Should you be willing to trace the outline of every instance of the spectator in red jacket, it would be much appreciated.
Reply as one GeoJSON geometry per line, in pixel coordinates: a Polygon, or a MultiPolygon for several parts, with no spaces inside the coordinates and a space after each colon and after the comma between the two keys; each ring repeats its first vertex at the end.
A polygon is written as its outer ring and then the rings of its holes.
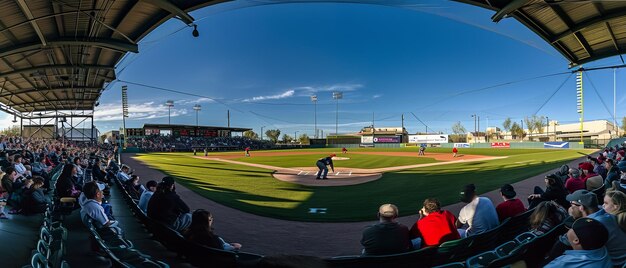
{"type": "Polygon", "coordinates": [[[566,181],[565,184],[565,188],[567,189],[570,194],[576,191],[577,190],[581,190],[586,189],[585,183],[583,179],[582,179],[580,175],[581,175],[579,170],[574,168],[570,168],[569,171],[569,177],[566,181]]]}
{"type": "Polygon", "coordinates": [[[438,246],[444,242],[459,239],[461,238],[455,226],[456,218],[452,213],[446,210],[442,210],[440,203],[436,198],[427,198],[424,202],[422,207],[419,212],[419,218],[410,230],[411,237],[413,244],[413,248],[417,249],[421,247],[438,246]]]}
{"type": "Polygon", "coordinates": [[[506,184],[501,187],[501,195],[504,201],[497,206],[496,209],[500,222],[506,219],[517,215],[522,213],[526,211],[524,205],[520,199],[516,198],[515,199],[516,193],[513,188],[510,184],[506,184]]]}

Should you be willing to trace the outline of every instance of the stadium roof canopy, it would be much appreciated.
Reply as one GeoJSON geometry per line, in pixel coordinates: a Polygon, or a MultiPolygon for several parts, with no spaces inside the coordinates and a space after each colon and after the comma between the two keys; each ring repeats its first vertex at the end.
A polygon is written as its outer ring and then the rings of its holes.
{"type": "Polygon", "coordinates": [[[106,84],[116,79],[114,67],[127,52],[138,53],[137,43],[151,31],[172,17],[176,17],[189,26],[194,26],[194,19],[188,13],[189,11],[229,0],[2,0],[0,4],[0,109],[23,117],[38,111],[60,111],[93,110],[106,84]]]}
{"type": "Polygon", "coordinates": [[[621,56],[626,48],[626,1],[571,0],[455,0],[461,2],[497,11],[491,18],[495,23],[506,17],[513,17],[537,34],[563,55],[570,63],[570,67],[612,56],[620,55],[623,64],[621,56]]]}

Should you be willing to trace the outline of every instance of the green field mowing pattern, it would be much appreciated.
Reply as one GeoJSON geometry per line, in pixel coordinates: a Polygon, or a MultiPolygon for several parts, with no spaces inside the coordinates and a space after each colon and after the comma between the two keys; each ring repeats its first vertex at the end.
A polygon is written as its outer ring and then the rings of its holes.
{"type": "MultiPolygon", "coordinates": [[[[377,207],[384,203],[393,203],[399,206],[401,216],[416,214],[424,199],[428,197],[437,197],[444,206],[459,202],[458,192],[464,184],[475,183],[480,194],[499,188],[503,183],[513,183],[556,168],[565,163],[582,155],[578,153],[591,153],[591,150],[551,150],[531,149],[527,150],[477,149],[462,149],[463,154],[500,155],[506,152],[507,158],[487,161],[467,162],[459,162],[443,165],[417,168],[386,173],[378,180],[358,185],[334,187],[315,187],[283,182],[272,177],[272,170],[258,168],[241,165],[190,157],[191,153],[162,153],[140,154],[136,157],[150,166],[177,178],[179,182],[205,197],[214,201],[239,210],[260,215],[288,220],[334,222],[374,220],[377,207]],[[326,208],[326,214],[309,214],[310,208],[326,208]]],[[[300,166],[289,162],[290,157],[282,158],[282,166],[300,166]]],[[[404,151],[411,149],[417,153],[417,148],[400,148],[404,151]]],[[[302,161],[298,155],[294,155],[295,162],[302,161]]],[[[321,153],[333,151],[322,148],[321,153]]],[[[382,160],[388,156],[376,156],[382,160]]]]}
{"type": "MultiPolygon", "coordinates": [[[[333,161],[335,167],[364,168],[380,168],[398,166],[405,166],[410,165],[432,163],[439,162],[432,158],[424,157],[383,156],[377,155],[355,154],[337,154],[338,157],[347,157],[351,159],[347,160],[337,160],[333,161]]],[[[268,165],[280,167],[314,167],[318,159],[329,156],[327,154],[314,154],[310,155],[299,155],[283,156],[261,157],[243,157],[232,160],[236,161],[268,165]]]]}

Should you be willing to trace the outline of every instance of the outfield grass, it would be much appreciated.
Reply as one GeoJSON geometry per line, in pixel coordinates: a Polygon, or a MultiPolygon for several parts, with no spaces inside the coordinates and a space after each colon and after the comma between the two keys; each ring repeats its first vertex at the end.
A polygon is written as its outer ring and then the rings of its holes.
{"type": "MultiPolygon", "coordinates": [[[[504,152],[510,156],[504,159],[425,167],[385,173],[381,179],[360,185],[333,187],[313,187],[283,182],[273,178],[270,170],[190,157],[189,153],[161,153],[141,154],[137,157],[151,166],[178,178],[178,181],[205,197],[233,208],[260,215],[284,219],[303,221],[324,221],[331,222],[373,220],[378,206],[383,203],[394,203],[398,205],[402,216],[415,214],[426,197],[436,197],[445,205],[458,202],[458,193],[462,186],[469,183],[476,183],[479,194],[498,188],[503,184],[516,182],[549,170],[555,169],[564,163],[581,156],[579,152],[590,153],[590,150],[541,150],[464,149],[460,152],[467,154],[500,155],[504,152]],[[326,214],[309,214],[309,208],[327,208],[326,214]]],[[[276,166],[299,166],[302,164],[292,164],[289,157],[282,157],[276,166]]],[[[294,162],[306,161],[298,155],[293,155],[294,162]]],[[[389,156],[377,156],[381,162],[389,156]]],[[[417,148],[399,148],[404,150],[417,148]]],[[[329,149],[322,149],[323,153],[329,149]]]]}
{"type": "MultiPolygon", "coordinates": [[[[396,166],[403,166],[439,162],[432,158],[424,157],[383,156],[377,155],[355,154],[337,154],[338,157],[347,157],[351,159],[347,160],[337,160],[333,161],[335,167],[364,168],[380,168],[396,166]]],[[[325,153],[323,154],[299,155],[263,157],[243,157],[232,160],[238,161],[282,167],[314,167],[318,159],[329,156],[325,153]]]]}

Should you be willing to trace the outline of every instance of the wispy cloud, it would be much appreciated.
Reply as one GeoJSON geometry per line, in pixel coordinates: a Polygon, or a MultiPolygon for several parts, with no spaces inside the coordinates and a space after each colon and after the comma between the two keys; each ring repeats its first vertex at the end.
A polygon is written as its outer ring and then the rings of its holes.
{"type": "Polygon", "coordinates": [[[183,105],[194,104],[207,103],[211,103],[215,102],[214,100],[210,98],[203,97],[201,98],[189,100],[182,100],[174,102],[183,105]]]}
{"type": "Polygon", "coordinates": [[[355,91],[363,87],[363,85],[361,84],[332,84],[334,85],[316,86],[303,86],[292,88],[295,90],[302,93],[302,95],[308,95],[319,92],[330,92],[339,91],[346,92],[355,91]]]}
{"type": "MultiPolygon", "coordinates": [[[[126,120],[144,120],[148,119],[168,117],[168,109],[159,103],[151,102],[147,102],[145,103],[129,104],[129,116],[126,120]]],[[[122,120],[122,109],[120,103],[113,103],[97,106],[94,114],[94,121],[115,121],[122,120]]],[[[187,109],[171,109],[171,117],[174,117],[187,114],[187,109]]]]}
{"type": "Polygon", "coordinates": [[[381,97],[384,95],[380,94],[376,94],[372,96],[372,99],[376,99],[381,97]]]}
{"type": "Polygon", "coordinates": [[[250,102],[268,100],[275,100],[293,97],[295,93],[295,90],[291,89],[282,93],[274,95],[260,96],[256,96],[252,98],[244,99],[243,102],[250,102]]]}

